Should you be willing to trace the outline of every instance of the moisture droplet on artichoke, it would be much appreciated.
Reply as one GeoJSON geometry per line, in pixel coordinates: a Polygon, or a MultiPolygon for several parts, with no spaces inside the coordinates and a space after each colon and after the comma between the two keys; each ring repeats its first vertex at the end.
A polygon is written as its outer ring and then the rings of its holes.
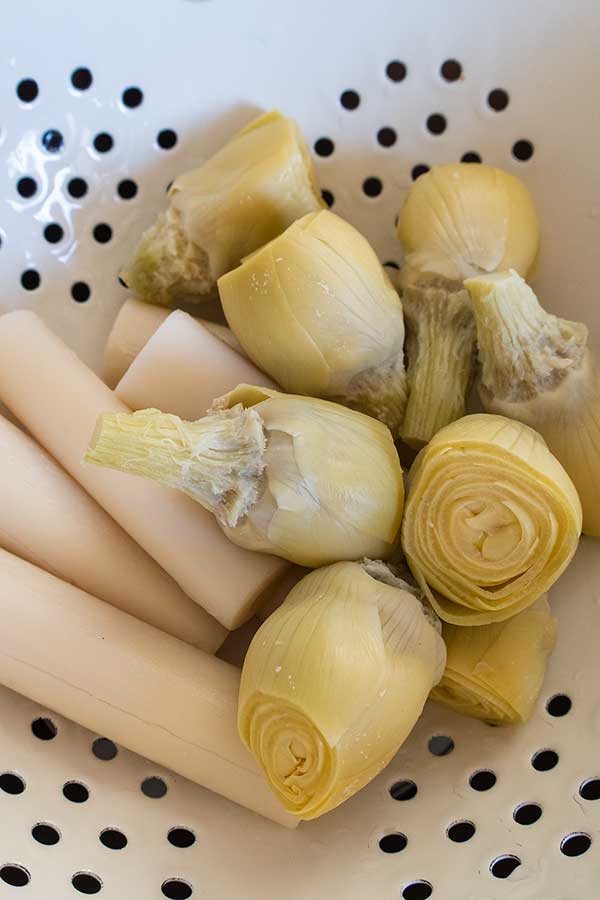
{"type": "Polygon", "coordinates": [[[379,418],[397,435],[407,395],[403,353],[404,327],[401,300],[368,242],[354,227],[327,210],[307,214],[270,243],[243,261],[242,265],[219,279],[219,292],[228,323],[251,359],[284,389],[294,393],[330,399],[379,418]]]}
{"type": "Polygon", "coordinates": [[[447,649],[447,664],[442,679],[432,691],[431,698],[464,715],[484,720],[491,724],[507,726],[526,722],[529,718],[542,687],[548,658],[555,645],[557,625],[545,595],[527,609],[505,621],[467,628],[444,622],[442,632],[447,649]]]}
{"type": "Polygon", "coordinates": [[[402,529],[402,546],[412,573],[441,619],[456,625],[478,625],[504,621],[534,603],[555,582],[575,554],[581,530],[582,515],[580,502],[572,481],[539,434],[526,425],[500,416],[482,414],[467,416],[442,429],[420,453],[409,473],[409,487],[402,529]]]}
{"type": "Polygon", "coordinates": [[[387,559],[398,543],[404,499],[402,470],[389,429],[377,420],[328,401],[283,394],[268,389],[241,385],[218,402],[219,408],[196,422],[186,422],[176,416],[151,409],[128,414],[102,414],[84,460],[88,462],[140,475],[185,492],[215,515],[225,534],[238,546],[275,555],[310,568],[345,559],[359,559],[366,555],[387,559]]]}
{"type": "Polygon", "coordinates": [[[387,765],[415,725],[429,692],[443,674],[446,653],[437,618],[415,595],[415,591],[380,562],[342,562],[313,572],[302,579],[255,635],[244,662],[239,699],[238,728],[242,738],[264,770],[273,789],[288,811],[303,819],[315,819],[351,797],[387,765]]]}
{"type": "Polygon", "coordinates": [[[597,358],[588,347],[588,330],[584,324],[561,319],[544,311],[533,291],[514,270],[496,275],[470,279],[465,284],[471,295],[476,320],[481,368],[479,392],[483,407],[490,412],[499,413],[528,424],[542,435],[575,484],[583,507],[583,530],[585,534],[600,536],[600,368],[597,358]]]}
{"type": "Polygon", "coordinates": [[[151,303],[173,305],[184,300],[197,303],[214,295],[217,278],[238,264],[241,259],[283,231],[297,218],[323,206],[309,151],[296,122],[275,110],[259,117],[238,133],[219,151],[201,166],[178,177],[169,190],[169,207],[143,235],[132,258],[121,273],[121,277],[139,297],[151,303]]]}

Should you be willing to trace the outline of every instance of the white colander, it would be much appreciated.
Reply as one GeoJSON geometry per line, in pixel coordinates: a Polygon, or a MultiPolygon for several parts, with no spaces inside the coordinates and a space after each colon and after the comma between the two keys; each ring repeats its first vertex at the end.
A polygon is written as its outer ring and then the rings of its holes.
{"type": "MultiPolygon", "coordinates": [[[[341,0],[104,0],[4,0],[0,27],[1,309],[32,307],[94,367],[125,290],[117,281],[118,267],[165,200],[165,188],[176,174],[200,162],[258,110],[278,106],[297,118],[314,152],[321,182],[336,210],[367,234],[386,263],[401,262],[393,222],[412,177],[431,163],[479,158],[518,174],[533,192],[542,223],[543,246],[535,286],[550,310],[587,322],[596,338],[600,335],[600,9],[597,0],[370,0],[358,4],[341,0]]],[[[108,900],[155,900],[192,897],[209,900],[458,900],[590,900],[600,899],[600,543],[584,540],[574,563],[551,595],[561,634],[535,714],[525,728],[497,730],[431,705],[390,767],[362,793],[325,818],[291,833],[138,757],[5,689],[0,693],[0,897],[58,900],[96,893],[108,900]]]]}

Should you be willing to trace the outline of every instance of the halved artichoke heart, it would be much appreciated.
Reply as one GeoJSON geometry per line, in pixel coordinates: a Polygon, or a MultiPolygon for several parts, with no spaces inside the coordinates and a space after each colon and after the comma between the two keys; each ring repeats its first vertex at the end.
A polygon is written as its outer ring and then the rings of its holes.
{"type": "Polygon", "coordinates": [[[402,531],[402,544],[409,566],[423,591],[443,620],[458,625],[481,625],[505,620],[531,605],[558,579],[576,551],[582,523],[581,503],[570,478],[539,435],[528,426],[499,416],[481,414],[463,417],[440,431],[420,453],[409,474],[409,489],[402,531]]]}
{"type": "Polygon", "coordinates": [[[126,283],[141,298],[152,303],[171,305],[183,300],[199,302],[214,294],[218,277],[239,264],[241,259],[280,233],[297,218],[324,207],[309,152],[296,122],[275,110],[259,117],[231,138],[229,142],[201,166],[178,177],[169,190],[170,206],[143,235],[134,255],[121,274],[126,283]]]}
{"type": "Polygon", "coordinates": [[[442,632],[447,648],[447,664],[442,679],[429,696],[459,713],[498,725],[512,725],[526,722],[530,716],[542,686],[548,658],[555,645],[557,625],[553,617],[546,595],[530,607],[506,621],[468,628],[444,623],[442,632]]]}

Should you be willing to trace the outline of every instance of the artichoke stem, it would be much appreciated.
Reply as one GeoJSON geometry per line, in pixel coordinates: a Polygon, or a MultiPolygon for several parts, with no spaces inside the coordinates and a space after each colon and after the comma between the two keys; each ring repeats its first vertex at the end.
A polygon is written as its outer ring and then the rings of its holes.
{"type": "Polygon", "coordinates": [[[474,367],[476,330],[468,293],[458,284],[439,277],[421,281],[406,288],[403,298],[405,320],[407,327],[406,351],[408,362],[408,399],[400,436],[409,446],[420,449],[442,428],[464,415],[467,395],[472,379],[474,367]]]}
{"type": "Polygon", "coordinates": [[[266,441],[261,418],[255,410],[236,405],[233,409],[212,413],[194,422],[183,421],[179,417],[152,409],[143,410],[130,414],[105,414],[100,417],[84,460],[89,463],[147,477],[159,483],[185,492],[216,516],[222,526],[234,527],[255,503],[261,489],[266,441]]]}
{"type": "Polygon", "coordinates": [[[482,373],[481,384],[482,392],[502,401],[521,402],[531,400],[543,391],[556,389],[570,371],[581,364],[587,340],[588,331],[586,325],[561,319],[545,311],[538,301],[534,292],[514,270],[495,275],[478,277],[467,280],[465,284],[471,296],[476,322],[482,373]]]}

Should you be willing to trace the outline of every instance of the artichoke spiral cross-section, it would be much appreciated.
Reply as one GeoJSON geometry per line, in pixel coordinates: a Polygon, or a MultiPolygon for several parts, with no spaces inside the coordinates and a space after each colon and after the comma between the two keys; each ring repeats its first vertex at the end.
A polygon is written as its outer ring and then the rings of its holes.
{"type": "Polygon", "coordinates": [[[342,562],[314,571],[301,580],[255,635],[244,663],[239,696],[238,729],[243,740],[263,768],[271,786],[287,810],[303,819],[314,819],[348,799],[372,779],[390,762],[418,719],[429,692],[443,674],[445,651],[437,617],[418,600],[416,592],[379,562],[342,562]]]}
{"type": "Polygon", "coordinates": [[[219,279],[219,293],[229,325],[251,359],[288,392],[330,399],[378,418],[397,434],[406,399],[406,380],[404,368],[404,323],[400,298],[369,243],[355,228],[328,210],[306,214],[275,239],[243,261],[242,265],[219,279]]]}
{"type": "Polygon", "coordinates": [[[418,456],[409,474],[409,489],[402,529],[402,544],[410,569],[439,616],[450,624],[479,625],[506,620],[529,606],[550,588],[569,563],[577,548],[582,522],[581,504],[572,481],[540,435],[524,424],[500,416],[481,414],[463,417],[440,431],[418,456]]]}
{"type": "Polygon", "coordinates": [[[132,258],[120,274],[128,285],[142,300],[163,305],[174,305],[181,301],[198,302],[213,296],[219,276],[238,265],[241,259],[283,231],[297,218],[324,205],[321,197],[309,152],[297,124],[277,111],[271,111],[254,120],[200,167],[178,177],[169,189],[169,207],[143,235],[132,258]]]}
{"type": "Polygon", "coordinates": [[[547,597],[543,596],[533,605],[507,620],[468,628],[444,623],[442,633],[447,649],[447,664],[442,678],[429,697],[461,714],[483,720],[491,724],[507,726],[524,723],[529,719],[542,687],[548,658],[555,645],[557,624],[551,612],[547,597]]]}
{"type": "Polygon", "coordinates": [[[151,409],[128,414],[102,414],[84,461],[140,475],[185,492],[214,515],[229,540],[246,549],[270,553],[309,568],[366,556],[388,559],[397,547],[404,502],[403,471],[389,429],[376,419],[329,401],[283,394],[265,388],[241,385],[216,403],[216,408],[202,419],[189,423],[176,416],[151,409]]]}

